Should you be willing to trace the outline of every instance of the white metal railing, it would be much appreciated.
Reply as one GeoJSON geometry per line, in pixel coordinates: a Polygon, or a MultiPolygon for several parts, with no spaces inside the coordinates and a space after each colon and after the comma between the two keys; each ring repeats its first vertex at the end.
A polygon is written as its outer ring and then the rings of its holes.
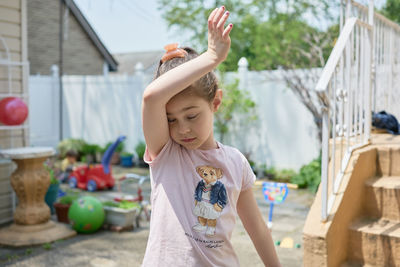
{"type": "MultiPolygon", "coordinates": [[[[373,70],[375,79],[374,80],[372,96],[372,107],[373,111],[377,112],[381,110],[385,110],[390,113],[394,114],[398,118],[400,118],[400,90],[394,90],[396,85],[400,84],[400,25],[388,19],[382,15],[374,11],[373,22],[374,20],[374,45],[373,43],[374,51],[374,60],[373,70]]],[[[347,9],[348,16],[354,16],[365,22],[368,20],[368,8],[354,1],[351,1],[347,9]]]]}
{"type": "Polygon", "coordinates": [[[321,176],[322,198],[321,220],[326,221],[332,207],[347,165],[354,150],[368,144],[370,136],[371,112],[371,98],[373,79],[373,33],[373,1],[371,0],[368,23],[355,17],[349,17],[349,5],[347,5],[346,20],[343,26],[339,37],[316,86],[316,90],[324,102],[323,110],[321,176]]]}
{"type": "Polygon", "coordinates": [[[356,149],[369,144],[372,111],[385,110],[400,117],[400,90],[395,90],[395,85],[400,83],[400,26],[374,11],[374,0],[369,0],[369,6],[366,7],[352,0],[346,0],[346,6],[341,6],[340,26],[341,32],[339,37],[317,84],[316,89],[324,103],[323,112],[321,179],[322,195],[321,221],[327,221],[345,171],[350,159],[352,152],[356,149]]]}

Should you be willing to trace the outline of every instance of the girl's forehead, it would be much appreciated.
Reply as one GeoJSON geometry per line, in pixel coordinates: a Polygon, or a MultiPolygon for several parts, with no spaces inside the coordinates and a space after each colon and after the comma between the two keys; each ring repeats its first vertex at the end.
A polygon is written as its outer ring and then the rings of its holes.
{"type": "Polygon", "coordinates": [[[171,98],[169,102],[167,103],[166,108],[167,114],[172,114],[186,111],[191,109],[198,108],[203,108],[208,106],[208,102],[204,99],[201,97],[194,94],[188,93],[184,94],[178,94],[171,98]]]}

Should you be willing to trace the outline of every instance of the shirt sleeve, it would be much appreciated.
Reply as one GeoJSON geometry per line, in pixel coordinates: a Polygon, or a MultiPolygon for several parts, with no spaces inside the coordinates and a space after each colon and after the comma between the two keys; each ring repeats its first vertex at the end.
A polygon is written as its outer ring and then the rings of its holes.
{"type": "Polygon", "coordinates": [[[164,146],[158,155],[152,160],[148,151],[147,146],[146,147],[145,153],[143,157],[144,161],[151,167],[152,167],[157,164],[157,162],[161,161],[162,158],[171,151],[173,144],[173,143],[172,139],[169,139],[167,143],[164,146]]]}
{"type": "Polygon", "coordinates": [[[243,156],[242,155],[243,167],[243,173],[242,178],[243,176],[242,182],[242,186],[241,191],[244,191],[252,187],[256,179],[256,177],[249,163],[245,157],[243,156]]]}

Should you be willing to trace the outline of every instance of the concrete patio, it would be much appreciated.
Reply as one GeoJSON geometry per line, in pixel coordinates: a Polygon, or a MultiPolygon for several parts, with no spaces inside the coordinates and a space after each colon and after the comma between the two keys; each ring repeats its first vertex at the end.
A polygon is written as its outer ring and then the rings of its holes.
{"type": "MultiPolygon", "coordinates": [[[[139,266],[143,258],[149,231],[149,223],[142,219],[141,227],[130,231],[120,233],[103,230],[91,235],[84,235],[80,234],[72,238],[38,246],[16,248],[0,247],[0,266],[100,266],[104,267],[113,266],[139,266]]],[[[291,189],[285,202],[275,207],[274,212],[272,235],[275,243],[286,238],[293,240],[293,248],[276,247],[279,258],[283,266],[302,266],[303,249],[302,245],[302,232],[307,214],[314,197],[308,190],[297,190],[291,189]]],[[[242,266],[263,266],[239,218],[237,218],[237,223],[233,234],[232,241],[242,266]]],[[[265,201],[262,194],[261,185],[263,180],[258,180],[253,188],[259,206],[265,220],[268,218],[269,206],[265,201]]],[[[117,178],[130,170],[118,167],[113,167],[114,174],[117,178]]],[[[149,196],[149,183],[144,183],[143,188],[145,198],[149,196]]],[[[125,185],[123,191],[136,192],[135,184],[130,187],[125,185]]],[[[99,192],[95,194],[106,194],[110,192],[99,192]]],[[[147,172],[139,170],[143,175],[147,172]]]]}

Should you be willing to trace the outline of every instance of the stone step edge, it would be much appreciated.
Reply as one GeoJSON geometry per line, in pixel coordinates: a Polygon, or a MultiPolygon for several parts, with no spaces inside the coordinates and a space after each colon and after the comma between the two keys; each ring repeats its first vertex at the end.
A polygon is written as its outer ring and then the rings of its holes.
{"type": "Polygon", "coordinates": [[[399,221],[395,221],[384,219],[362,219],[360,220],[355,222],[349,226],[349,229],[356,232],[361,232],[369,234],[378,235],[384,236],[392,238],[399,238],[400,240],[400,223],[399,221]]]}
{"type": "Polygon", "coordinates": [[[390,189],[400,189],[400,176],[383,176],[379,177],[376,177],[370,178],[365,181],[365,185],[369,187],[379,188],[390,189]]]}

